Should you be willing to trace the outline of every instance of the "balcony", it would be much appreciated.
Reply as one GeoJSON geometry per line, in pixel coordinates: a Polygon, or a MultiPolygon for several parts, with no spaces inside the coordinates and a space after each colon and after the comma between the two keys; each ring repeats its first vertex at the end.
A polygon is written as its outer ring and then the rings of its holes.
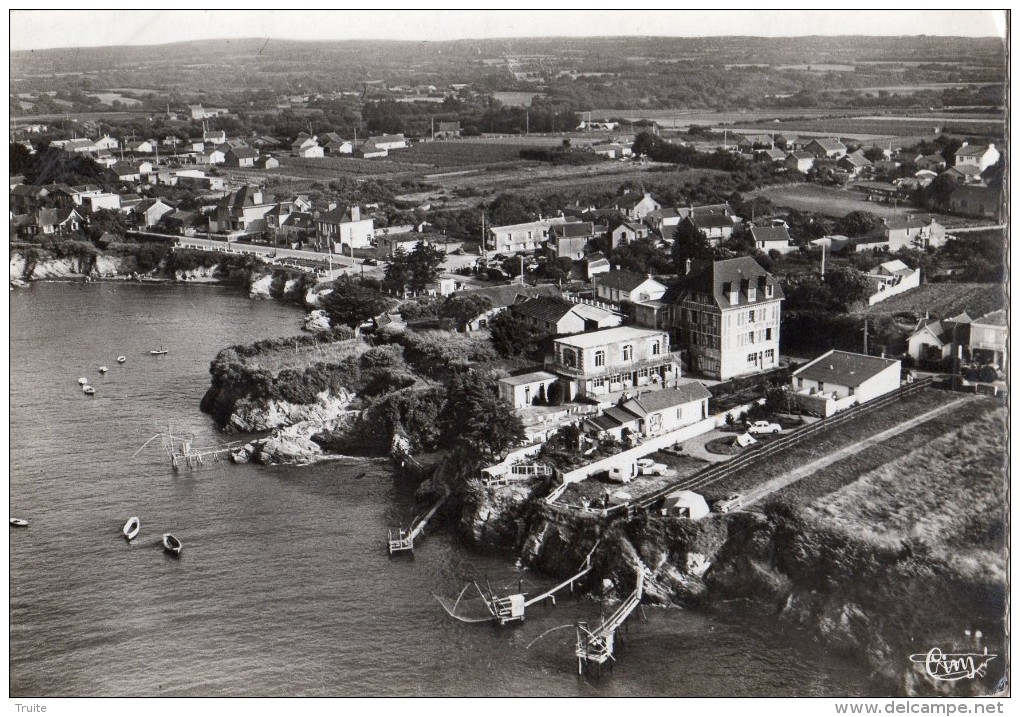
{"type": "Polygon", "coordinates": [[[639,359],[627,362],[613,363],[596,367],[576,368],[568,367],[554,360],[546,360],[545,365],[546,370],[565,376],[581,379],[592,379],[616,374],[627,373],[645,368],[655,368],[672,363],[681,364],[681,352],[670,352],[643,359],[639,359]]]}

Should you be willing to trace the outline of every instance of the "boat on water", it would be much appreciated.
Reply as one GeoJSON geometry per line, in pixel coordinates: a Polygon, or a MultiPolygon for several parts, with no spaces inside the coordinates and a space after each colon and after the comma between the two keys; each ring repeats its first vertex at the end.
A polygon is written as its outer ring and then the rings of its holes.
{"type": "Polygon", "coordinates": [[[79,385],[84,386],[88,384],[88,380],[86,377],[82,377],[78,379],[78,381],[79,385]]]}
{"type": "Polygon", "coordinates": [[[116,359],[119,364],[121,364],[125,363],[127,359],[126,356],[120,356],[116,359]]]}
{"type": "Polygon", "coordinates": [[[88,385],[84,385],[82,390],[84,394],[90,396],[95,395],[96,392],[93,386],[88,385]]]}
{"type": "Polygon", "coordinates": [[[101,366],[98,370],[100,374],[104,374],[108,372],[109,368],[105,366],[101,366]]]}
{"type": "Polygon", "coordinates": [[[10,518],[10,525],[17,527],[25,527],[29,525],[28,521],[22,519],[16,518],[10,518]]]}
{"type": "Polygon", "coordinates": [[[181,541],[169,533],[162,536],[162,541],[164,549],[174,555],[179,555],[183,547],[181,541]]]}
{"type": "Polygon", "coordinates": [[[164,355],[168,353],[168,350],[164,349],[161,344],[158,349],[153,349],[148,352],[152,355],[164,355]]]}
{"type": "Polygon", "coordinates": [[[133,516],[126,522],[123,528],[123,534],[128,541],[133,540],[138,534],[140,530],[140,522],[139,517],[133,516]]]}

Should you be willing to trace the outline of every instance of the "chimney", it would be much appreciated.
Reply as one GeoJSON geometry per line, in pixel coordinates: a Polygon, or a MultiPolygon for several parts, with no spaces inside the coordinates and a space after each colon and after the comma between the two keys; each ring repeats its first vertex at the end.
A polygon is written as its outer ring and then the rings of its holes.
{"type": "Polygon", "coordinates": [[[355,205],[350,208],[351,219],[353,223],[353,221],[360,221],[361,218],[360,207],[355,205]]]}
{"type": "Polygon", "coordinates": [[[966,141],[962,142],[960,149],[961,148],[968,146],[968,142],[966,141]]]}
{"type": "Polygon", "coordinates": [[[996,144],[994,143],[990,143],[988,146],[989,149],[994,149],[996,148],[996,144]]]}

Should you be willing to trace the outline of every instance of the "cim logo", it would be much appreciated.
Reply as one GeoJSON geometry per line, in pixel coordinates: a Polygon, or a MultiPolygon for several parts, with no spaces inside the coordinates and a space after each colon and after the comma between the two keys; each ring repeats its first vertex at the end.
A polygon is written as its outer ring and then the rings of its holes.
{"type": "Polygon", "coordinates": [[[915,663],[923,664],[926,674],[936,681],[951,682],[985,676],[988,664],[998,656],[994,654],[989,654],[986,647],[983,653],[945,653],[940,649],[936,647],[925,653],[914,654],[910,656],[910,660],[915,663]]]}

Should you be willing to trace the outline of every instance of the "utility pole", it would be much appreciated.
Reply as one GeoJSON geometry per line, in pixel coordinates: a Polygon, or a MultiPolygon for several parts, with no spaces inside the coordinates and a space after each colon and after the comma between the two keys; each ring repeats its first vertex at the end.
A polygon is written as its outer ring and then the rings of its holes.
{"type": "Polygon", "coordinates": [[[435,139],[435,128],[434,117],[430,117],[431,125],[431,137],[434,142],[435,139]]]}
{"type": "Polygon", "coordinates": [[[521,286],[525,286],[524,263],[524,256],[519,257],[520,261],[520,272],[521,286]]]}
{"type": "Polygon", "coordinates": [[[826,247],[824,243],[822,246],[821,277],[824,279],[825,275],[826,265],[826,247]]]}
{"type": "Polygon", "coordinates": [[[863,337],[863,352],[866,356],[868,353],[868,321],[866,318],[864,322],[863,337]]]}
{"type": "Polygon", "coordinates": [[[530,116],[529,111],[530,110],[526,109],[526,135],[530,135],[530,116]]]}

